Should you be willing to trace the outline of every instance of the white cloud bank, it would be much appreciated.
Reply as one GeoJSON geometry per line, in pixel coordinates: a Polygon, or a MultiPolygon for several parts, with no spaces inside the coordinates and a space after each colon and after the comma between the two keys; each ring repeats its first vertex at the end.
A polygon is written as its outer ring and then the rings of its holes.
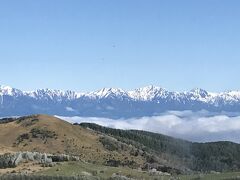
{"type": "Polygon", "coordinates": [[[240,115],[234,114],[235,115],[225,113],[219,114],[213,114],[206,111],[193,112],[191,111],[170,111],[159,116],[137,118],[127,119],[118,119],[118,120],[106,118],[86,117],[58,117],[72,123],[77,123],[86,122],[95,123],[104,126],[121,129],[133,129],[144,130],[163,134],[192,141],[202,142],[215,141],[231,141],[240,143],[240,115]]]}

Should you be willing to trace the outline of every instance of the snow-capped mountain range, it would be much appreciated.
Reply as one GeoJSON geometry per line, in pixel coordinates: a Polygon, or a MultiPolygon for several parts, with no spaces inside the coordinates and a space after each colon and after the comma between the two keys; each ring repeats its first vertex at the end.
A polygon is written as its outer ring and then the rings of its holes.
{"type": "Polygon", "coordinates": [[[131,91],[127,91],[117,88],[104,88],[97,91],[86,93],[80,93],[72,91],[66,91],[45,89],[41,89],[34,91],[22,91],[18,89],[7,86],[0,86],[0,116],[14,116],[38,113],[42,113],[54,115],[71,116],[101,117],[118,118],[127,118],[158,115],[163,112],[173,110],[190,110],[194,111],[205,110],[213,112],[240,112],[240,91],[231,91],[219,93],[213,93],[200,89],[195,89],[185,92],[172,92],[160,87],[152,86],[148,86],[131,91]]]}

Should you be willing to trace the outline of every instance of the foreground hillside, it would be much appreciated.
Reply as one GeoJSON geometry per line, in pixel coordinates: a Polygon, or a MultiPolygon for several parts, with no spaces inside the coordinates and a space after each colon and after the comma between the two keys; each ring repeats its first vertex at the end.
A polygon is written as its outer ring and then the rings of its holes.
{"type": "MultiPolygon", "coordinates": [[[[199,143],[194,143],[159,134],[142,131],[132,130],[123,130],[107,128],[94,124],[85,123],[79,124],[71,124],[55,117],[44,115],[34,115],[17,118],[7,118],[0,120],[0,154],[19,152],[25,152],[16,154],[25,154],[24,160],[14,170],[14,172],[19,173],[28,169],[27,173],[32,173],[37,175],[63,175],[72,176],[90,173],[98,177],[109,178],[112,174],[117,173],[136,178],[143,177],[146,179],[155,179],[155,176],[166,176],[182,174],[190,174],[198,172],[207,172],[236,171],[240,170],[240,145],[229,142],[199,143]],[[35,162],[28,162],[28,158],[25,157],[27,153],[29,157],[32,154],[40,154],[40,159],[44,157],[44,161],[57,159],[66,158],[59,164],[54,163],[46,165],[41,161],[42,166],[35,162]],[[75,159],[75,162],[69,162],[71,159],[75,159]]],[[[12,167],[5,169],[0,169],[0,174],[13,171],[12,167]]],[[[10,155],[0,155],[0,161],[4,160],[4,157],[10,157],[10,155]]],[[[3,167],[7,167],[6,163],[0,162],[3,167]]]]}
{"type": "MultiPolygon", "coordinates": [[[[111,159],[118,159],[122,162],[126,162],[131,160],[131,156],[128,155],[128,151],[120,152],[113,153],[105,148],[99,140],[100,136],[96,133],[90,130],[83,128],[79,126],[75,126],[69,123],[54,117],[45,115],[34,115],[32,116],[28,116],[15,119],[9,119],[1,122],[0,127],[0,148],[1,152],[31,151],[50,153],[54,154],[58,153],[62,153],[79,156],[83,160],[91,162],[106,163],[107,160],[111,159]]],[[[144,160],[141,157],[137,158],[133,156],[135,164],[142,164],[144,160]]]]}

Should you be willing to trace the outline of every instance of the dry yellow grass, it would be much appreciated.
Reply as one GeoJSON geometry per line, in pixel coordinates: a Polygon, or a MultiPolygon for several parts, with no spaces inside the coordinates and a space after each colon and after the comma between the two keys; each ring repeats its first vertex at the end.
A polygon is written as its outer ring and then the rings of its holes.
{"type": "Polygon", "coordinates": [[[106,159],[113,158],[117,160],[123,160],[127,158],[136,162],[140,164],[144,161],[141,157],[134,157],[130,156],[128,151],[119,152],[106,150],[103,146],[99,141],[99,134],[95,133],[94,131],[82,128],[82,127],[73,125],[69,123],[58,118],[46,115],[33,115],[25,118],[21,121],[15,121],[3,124],[0,124],[0,153],[12,152],[21,151],[36,151],[46,153],[63,153],[75,155],[80,156],[82,160],[95,162],[99,163],[103,163],[106,159]],[[37,137],[33,138],[31,133],[32,129],[38,129],[55,134],[53,137],[41,138],[37,137]],[[19,142],[18,139],[20,136],[25,134],[29,134],[29,138],[23,139],[19,142]]]}
{"type": "Polygon", "coordinates": [[[44,171],[50,169],[50,167],[43,167],[39,164],[33,162],[30,162],[26,163],[22,163],[18,166],[14,168],[8,168],[0,169],[0,175],[3,174],[16,173],[20,173],[29,174],[41,171],[44,171]]]}

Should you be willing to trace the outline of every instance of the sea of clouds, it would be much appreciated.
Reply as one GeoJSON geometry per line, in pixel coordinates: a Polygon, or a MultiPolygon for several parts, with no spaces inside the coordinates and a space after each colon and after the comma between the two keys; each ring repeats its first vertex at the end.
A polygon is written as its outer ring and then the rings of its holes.
{"type": "Polygon", "coordinates": [[[213,113],[205,111],[191,112],[193,111],[168,111],[157,116],[149,117],[136,118],[126,119],[115,119],[92,117],[68,117],[56,116],[71,123],[79,123],[86,122],[95,123],[104,126],[121,129],[133,129],[150,131],[188,140],[198,142],[223,141],[231,141],[235,142],[240,143],[240,113],[213,113]]]}

